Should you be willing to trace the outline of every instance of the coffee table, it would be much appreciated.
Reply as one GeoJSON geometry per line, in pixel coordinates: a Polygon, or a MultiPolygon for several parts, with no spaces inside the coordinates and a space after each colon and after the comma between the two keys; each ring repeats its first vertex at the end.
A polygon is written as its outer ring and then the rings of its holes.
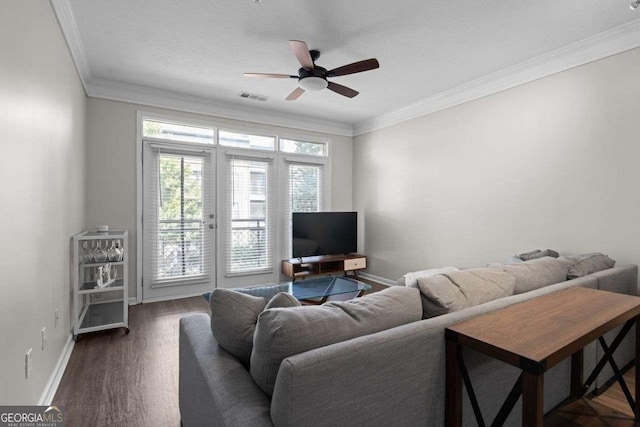
{"type": "Polygon", "coordinates": [[[370,290],[372,286],[349,277],[341,276],[324,276],[315,278],[308,278],[304,280],[300,280],[255,288],[235,289],[237,291],[263,297],[269,298],[280,292],[286,292],[292,295],[299,300],[315,304],[320,304],[325,302],[333,296],[345,294],[353,294],[354,298],[362,295],[365,291],[370,290]]]}
{"type": "Polygon", "coordinates": [[[522,393],[522,426],[543,426],[544,372],[571,355],[571,397],[577,399],[584,395],[607,362],[610,364],[638,421],[640,413],[640,365],[636,356],[635,363],[635,400],[631,394],[613,358],[613,353],[632,326],[636,325],[636,352],[640,343],[640,297],[580,287],[576,287],[546,295],[453,325],[445,330],[446,346],[446,387],[445,426],[462,426],[462,383],[466,389],[479,426],[485,425],[462,355],[464,347],[470,348],[519,368],[523,371],[491,425],[502,425],[522,393]],[[583,384],[583,347],[597,339],[605,354],[583,384]],[[602,335],[621,325],[625,325],[609,346],[602,335]]]}

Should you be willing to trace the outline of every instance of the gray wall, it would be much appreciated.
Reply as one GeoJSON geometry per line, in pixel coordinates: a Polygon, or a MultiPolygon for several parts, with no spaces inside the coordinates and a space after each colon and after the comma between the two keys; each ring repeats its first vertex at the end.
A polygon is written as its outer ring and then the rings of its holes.
{"type": "Polygon", "coordinates": [[[352,157],[353,143],[352,138],[251,123],[149,107],[128,103],[92,98],[88,98],[87,194],[86,199],[87,224],[89,228],[102,224],[108,224],[113,228],[124,228],[130,231],[130,297],[136,297],[136,265],[137,261],[135,251],[138,234],[136,227],[136,131],[137,111],[157,113],[174,117],[181,117],[208,121],[219,126],[228,125],[236,128],[249,127],[289,133],[308,135],[331,139],[332,143],[330,148],[331,164],[331,201],[333,210],[352,210],[352,157]]]}
{"type": "Polygon", "coordinates": [[[529,250],[551,248],[564,253],[603,251],[622,263],[640,263],[640,130],[640,49],[635,49],[497,94],[354,138],[354,206],[362,217],[360,249],[369,256],[370,274],[394,280],[408,271],[450,265],[465,267],[478,266],[529,250]]]}
{"type": "Polygon", "coordinates": [[[0,161],[0,263],[2,297],[0,301],[0,404],[37,404],[67,341],[71,337],[70,237],[84,229],[85,94],[53,12],[48,1],[19,1],[1,0],[0,5],[0,161]],[[32,376],[26,381],[24,369],[25,352],[32,347],[32,376]],[[44,325],[47,329],[47,345],[42,351],[40,332],[44,325]],[[54,310],[59,309],[60,319],[57,328],[54,323],[54,310]]]}

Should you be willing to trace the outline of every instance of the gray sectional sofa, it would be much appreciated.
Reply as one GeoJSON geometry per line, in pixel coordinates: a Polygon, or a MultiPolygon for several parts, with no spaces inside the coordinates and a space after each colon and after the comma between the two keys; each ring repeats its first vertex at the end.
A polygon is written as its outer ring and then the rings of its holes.
{"type": "MultiPolygon", "coordinates": [[[[182,422],[185,427],[202,426],[444,426],[445,356],[444,329],[448,326],[481,314],[490,312],[527,300],[575,286],[580,286],[633,295],[638,295],[638,266],[624,265],[603,270],[577,278],[548,284],[549,276],[537,284],[523,282],[526,277],[522,269],[512,273],[521,292],[433,317],[335,343],[286,357],[277,372],[273,393],[270,398],[256,383],[243,363],[219,346],[213,336],[208,314],[197,314],[182,318],[180,322],[179,401],[182,422]]],[[[518,369],[468,350],[465,359],[486,423],[493,419],[518,376],[518,369]]],[[[545,412],[557,405],[569,394],[570,363],[567,359],[545,374],[545,412]]],[[[633,334],[629,334],[615,356],[619,366],[624,366],[634,358],[633,334]]],[[[592,342],[584,351],[585,376],[589,374],[603,352],[592,342]]],[[[477,425],[466,393],[463,408],[463,425],[477,425]]],[[[521,405],[518,401],[505,425],[520,425],[521,405]]],[[[595,386],[600,387],[613,375],[609,369],[599,375],[595,386]]],[[[509,266],[493,266],[500,271],[509,271],[509,266]]],[[[533,282],[542,280],[533,274],[533,282]]],[[[608,335],[609,342],[614,332],[608,335]]]]}

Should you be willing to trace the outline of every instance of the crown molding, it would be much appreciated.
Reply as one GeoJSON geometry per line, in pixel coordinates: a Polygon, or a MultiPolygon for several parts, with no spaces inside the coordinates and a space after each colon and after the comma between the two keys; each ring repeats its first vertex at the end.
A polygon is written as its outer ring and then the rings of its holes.
{"type": "Polygon", "coordinates": [[[86,93],[87,91],[87,83],[91,76],[91,71],[84,46],[82,42],[73,12],[69,0],[49,0],[67,44],[81,81],[86,93]]]}
{"type": "Polygon", "coordinates": [[[640,46],[640,19],[539,56],[440,93],[408,106],[365,120],[354,125],[353,130],[354,136],[360,135],[445,109],[493,94],[548,76],[613,55],[635,48],[640,46]]]}
{"type": "Polygon", "coordinates": [[[227,119],[238,120],[267,125],[287,127],[300,130],[352,137],[353,129],[351,124],[337,122],[288,113],[271,111],[228,103],[219,102],[209,98],[152,88],[150,87],[100,79],[90,78],[87,83],[87,95],[92,97],[132,103],[199,114],[209,115],[227,119]]]}

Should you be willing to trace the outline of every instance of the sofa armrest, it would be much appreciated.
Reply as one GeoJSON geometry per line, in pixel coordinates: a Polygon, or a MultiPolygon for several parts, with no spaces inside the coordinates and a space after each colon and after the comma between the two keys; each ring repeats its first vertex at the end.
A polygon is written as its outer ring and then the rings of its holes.
{"type": "Polygon", "coordinates": [[[638,295],[638,266],[634,265],[622,265],[592,273],[592,276],[596,277],[598,281],[598,289],[607,291],[632,295],[638,295]]]}
{"type": "Polygon", "coordinates": [[[219,347],[212,334],[210,326],[210,317],[206,314],[201,313],[180,318],[179,355],[179,404],[182,422],[185,427],[208,426],[273,426],[269,413],[270,401],[253,381],[249,373],[239,361],[223,349],[219,347]]]}

